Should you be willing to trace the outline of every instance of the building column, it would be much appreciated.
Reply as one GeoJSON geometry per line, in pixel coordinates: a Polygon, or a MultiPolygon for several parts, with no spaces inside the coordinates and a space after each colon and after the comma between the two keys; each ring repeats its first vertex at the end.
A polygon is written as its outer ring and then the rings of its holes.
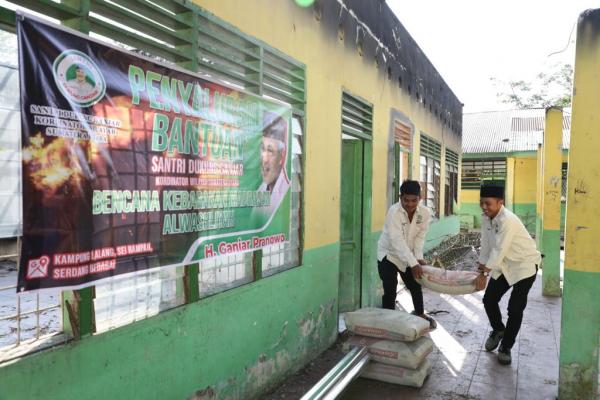
{"type": "Polygon", "coordinates": [[[543,169],[543,158],[542,145],[539,143],[536,155],[537,160],[536,165],[536,227],[535,231],[537,248],[541,250],[542,243],[543,223],[542,215],[543,205],[542,199],[543,187],[542,183],[543,169]]]}
{"type": "Polygon", "coordinates": [[[515,167],[516,159],[513,157],[507,157],[506,162],[506,168],[505,195],[505,206],[510,210],[514,212],[514,197],[515,175],[515,167]]]}
{"type": "Polygon", "coordinates": [[[579,18],[577,37],[573,97],[573,106],[569,160],[565,248],[566,252],[564,276],[560,348],[559,400],[584,399],[596,399],[598,394],[598,359],[600,331],[600,179],[600,159],[598,152],[600,145],[600,114],[600,80],[597,75],[600,70],[600,9],[584,11],[579,18]]]}
{"type": "Polygon", "coordinates": [[[560,296],[560,232],[562,175],[562,126],[563,114],[561,109],[550,107],[546,111],[543,145],[543,163],[542,182],[543,188],[541,193],[542,199],[542,226],[541,251],[545,256],[543,260],[542,293],[546,296],[560,296]]]}

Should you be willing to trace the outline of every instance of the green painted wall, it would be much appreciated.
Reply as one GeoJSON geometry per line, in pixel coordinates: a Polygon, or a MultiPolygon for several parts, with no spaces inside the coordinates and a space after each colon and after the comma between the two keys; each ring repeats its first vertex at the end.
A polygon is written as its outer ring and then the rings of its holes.
{"type": "Polygon", "coordinates": [[[366,263],[366,267],[363,267],[362,274],[363,278],[361,306],[365,307],[370,306],[377,307],[381,307],[381,297],[383,294],[383,290],[379,276],[377,266],[377,244],[382,231],[377,232],[373,232],[370,237],[370,241],[371,247],[367,257],[363,257],[366,263]]]}
{"type": "Polygon", "coordinates": [[[257,397],[312,359],[334,342],[337,336],[337,294],[339,245],[335,244],[305,252],[302,266],[121,328],[26,357],[0,369],[0,400],[31,399],[185,399],[196,392],[198,399],[221,398],[248,399],[257,397]],[[218,393],[218,397],[210,397],[211,393],[218,393]]]}
{"type": "Polygon", "coordinates": [[[563,234],[564,235],[566,223],[566,202],[562,201],[564,202],[561,202],[561,219],[560,228],[561,234],[563,234]]]}
{"type": "Polygon", "coordinates": [[[560,230],[554,230],[544,229],[542,235],[542,244],[540,250],[545,256],[543,260],[543,276],[542,291],[544,296],[560,296],[561,292],[560,287],[560,230]]]}
{"type": "Polygon", "coordinates": [[[600,272],[582,272],[564,268],[564,289],[562,310],[576,310],[576,312],[562,312],[562,327],[560,347],[560,373],[559,398],[564,399],[592,399],[597,392],[600,330],[600,313],[598,293],[600,286],[600,272]]]}
{"type": "Polygon", "coordinates": [[[441,243],[445,239],[460,232],[460,218],[457,214],[452,216],[444,217],[434,222],[432,222],[427,233],[424,251],[427,251],[441,243]]]}
{"type": "MultiPolygon", "coordinates": [[[[258,398],[331,345],[337,339],[337,315],[339,244],[305,251],[302,266],[111,331],[27,356],[10,364],[0,367],[0,400],[44,398],[60,399],[187,399],[247,399],[258,398]]],[[[368,268],[363,268],[363,306],[380,306],[382,291],[376,264],[376,246],[381,232],[373,232],[365,244],[364,255],[368,268]]],[[[450,234],[459,232],[459,216],[451,216],[432,223],[425,248],[430,249],[450,234]]]]}
{"type": "Polygon", "coordinates": [[[478,203],[461,203],[461,223],[464,227],[469,229],[481,227],[481,215],[482,211],[478,203]]]}
{"type": "MultiPolygon", "coordinates": [[[[471,203],[461,203],[461,222],[463,226],[470,228],[481,228],[481,215],[482,213],[479,204],[471,203]],[[473,226],[468,226],[469,223],[473,226]]],[[[536,228],[536,204],[517,204],[513,204],[513,211],[522,221],[530,233],[535,234],[536,228]]]]}

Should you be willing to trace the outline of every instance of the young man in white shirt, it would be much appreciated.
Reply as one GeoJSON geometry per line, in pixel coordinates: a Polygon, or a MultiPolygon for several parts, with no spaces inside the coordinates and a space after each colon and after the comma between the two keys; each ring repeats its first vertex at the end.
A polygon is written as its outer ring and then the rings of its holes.
{"type": "Polygon", "coordinates": [[[478,269],[482,272],[477,281],[478,289],[484,289],[487,279],[487,275],[491,275],[483,300],[484,305],[492,330],[485,344],[486,351],[492,351],[500,345],[498,352],[498,361],[502,364],[507,365],[511,363],[511,349],[514,344],[521,325],[523,314],[527,304],[527,296],[536,278],[538,266],[541,261],[541,256],[534,241],[523,224],[516,215],[504,207],[504,187],[495,185],[482,185],[480,192],[480,205],[483,211],[482,224],[481,249],[478,269]],[[506,325],[503,324],[499,306],[499,302],[503,296],[512,286],[512,290],[508,306],[508,317],[506,325]]]}
{"type": "Polygon", "coordinates": [[[415,309],[413,313],[429,321],[431,329],[435,329],[437,325],[435,321],[424,312],[422,288],[416,280],[422,276],[421,265],[427,264],[423,257],[423,249],[426,235],[431,219],[431,215],[428,208],[419,204],[421,188],[418,181],[405,180],[400,188],[400,202],[391,206],[387,213],[383,231],[378,243],[378,271],[383,284],[384,293],[382,297],[382,307],[388,309],[395,309],[398,279],[398,272],[411,294],[413,305],[415,309]]]}

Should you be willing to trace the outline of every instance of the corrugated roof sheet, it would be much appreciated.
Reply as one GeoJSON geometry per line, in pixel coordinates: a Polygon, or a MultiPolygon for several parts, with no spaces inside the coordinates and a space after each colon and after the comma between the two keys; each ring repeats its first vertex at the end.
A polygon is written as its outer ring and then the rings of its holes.
{"type": "MultiPolygon", "coordinates": [[[[521,110],[495,111],[491,112],[467,113],[463,114],[463,128],[462,147],[463,153],[501,153],[521,151],[535,151],[543,139],[543,134],[545,114],[545,109],[527,109],[521,110]]],[[[569,109],[563,111],[563,148],[568,150],[569,144],[571,117],[569,109]]]]}

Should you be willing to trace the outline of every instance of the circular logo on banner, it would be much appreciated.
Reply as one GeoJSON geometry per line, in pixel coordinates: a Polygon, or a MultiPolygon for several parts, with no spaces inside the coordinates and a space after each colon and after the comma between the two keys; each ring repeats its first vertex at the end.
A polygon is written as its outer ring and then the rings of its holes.
{"type": "Polygon", "coordinates": [[[106,84],[103,75],[98,67],[88,55],[76,50],[65,50],[55,60],[53,64],[53,73],[56,84],[63,95],[70,101],[82,107],[87,107],[96,103],[104,97],[106,89],[106,84]]]}

